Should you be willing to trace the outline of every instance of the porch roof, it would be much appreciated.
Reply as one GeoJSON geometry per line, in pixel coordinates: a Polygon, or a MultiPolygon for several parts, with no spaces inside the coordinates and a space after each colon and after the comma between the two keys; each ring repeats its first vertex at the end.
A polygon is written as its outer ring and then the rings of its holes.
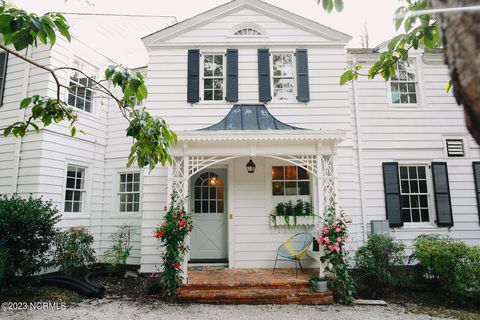
{"type": "Polygon", "coordinates": [[[275,118],[268,110],[265,105],[259,104],[258,105],[254,104],[247,105],[243,104],[234,105],[227,115],[218,123],[199,130],[204,131],[245,130],[305,130],[301,128],[286,124],[275,118]]]}

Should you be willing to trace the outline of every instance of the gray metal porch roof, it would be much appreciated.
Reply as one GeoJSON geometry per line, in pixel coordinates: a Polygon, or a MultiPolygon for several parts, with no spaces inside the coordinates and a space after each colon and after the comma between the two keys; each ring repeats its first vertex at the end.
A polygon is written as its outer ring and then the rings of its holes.
{"type": "Polygon", "coordinates": [[[286,124],[280,121],[273,116],[263,104],[255,105],[245,105],[241,104],[239,105],[234,105],[227,115],[218,123],[208,127],[198,130],[203,131],[211,131],[234,130],[306,130],[304,129],[286,124]]]}

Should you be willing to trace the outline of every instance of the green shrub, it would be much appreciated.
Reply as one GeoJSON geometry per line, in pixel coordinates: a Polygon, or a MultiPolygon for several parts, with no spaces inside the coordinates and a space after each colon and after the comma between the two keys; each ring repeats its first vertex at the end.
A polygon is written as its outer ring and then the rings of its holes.
{"type": "Polygon", "coordinates": [[[3,286],[3,283],[6,269],[7,261],[7,255],[6,250],[2,244],[0,242],[0,290],[3,286]]]}
{"type": "Polygon", "coordinates": [[[119,266],[125,264],[130,254],[132,247],[131,245],[132,227],[128,225],[124,225],[119,228],[111,237],[113,243],[112,247],[106,250],[104,257],[104,261],[108,264],[108,268],[111,273],[115,272],[119,266]]]}
{"type": "Polygon", "coordinates": [[[50,201],[45,201],[40,198],[34,198],[31,196],[27,198],[22,198],[18,196],[7,196],[5,195],[0,197],[0,239],[2,239],[8,259],[4,260],[5,266],[5,286],[19,280],[25,280],[51,265],[53,255],[51,251],[58,231],[55,227],[56,223],[60,220],[60,215],[58,211],[50,201]]]}
{"type": "Polygon", "coordinates": [[[72,276],[78,276],[83,274],[88,270],[89,266],[96,262],[95,256],[95,252],[92,246],[94,239],[85,227],[74,227],[60,233],[57,238],[56,243],[56,264],[62,273],[72,276]]]}
{"type": "Polygon", "coordinates": [[[405,248],[403,244],[395,242],[392,237],[380,234],[369,234],[367,243],[359,247],[355,255],[355,259],[359,284],[370,290],[370,294],[374,296],[378,294],[382,294],[387,288],[393,284],[395,279],[393,273],[396,266],[404,264],[405,260],[404,252],[405,248]]]}
{"type": "Polygon", "coordinates": [[[436,235],[420,235],[415,242],[415,250],[410,258],[419,262],[424,279],[433,283],[433,285],[438,285],[449,295],[453,298],[460,301],[473,297],[480,298],[480,246],[469,246],[461,241],[452,239],[448,237],[436,235]]]}

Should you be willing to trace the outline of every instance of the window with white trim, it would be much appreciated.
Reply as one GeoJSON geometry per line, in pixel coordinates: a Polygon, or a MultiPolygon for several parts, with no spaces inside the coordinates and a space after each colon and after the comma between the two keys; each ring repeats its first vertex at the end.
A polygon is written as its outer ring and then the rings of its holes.
{"type": "Polygon", "coordinates": [[[224,77],[225,63],[225,53],[203,53],[203,99],[205,101],[224,101],[224,85],[225,81],[224,77]]]}
{"type": "Polygon", "coordinates": [[[75,71],[70,75],[69,83],[68,98],[68,105],[87,112],[92,112],[93,103],[94,97],[94,93],[91,87],[93,86],[93,82],[91,78],[96,79],[98,71],[98,69],[91,65],[79,59],[75,59],[72,65],[75,68],[80,70],[86,74],[75,71]]]}
{"type": "Polygon", "coordinates": [[[66,184],[65,195],[64,212],[69,213],[80,213],[83,211],[86,189],[85,191],[86,168],[72,165],[68,165],[67,170],[66,184]]]}
{"type": "Polygon", "coordinates": [[[301,167],[295,166],[272,166],[272,196],[306,196],[310,195],[310,173],[301,167]]]}
{"type": "Polygon", "coordinates": [[[290,101],[296,99],[294,91],[295,89],[295,82],[294,59],[294,53],[272,53],[272,80],[273,100],[279,100],[290,101]]]}
{"type": "Polygon", "coordinates": [[[427,166],[423,165],[400,165],[399,168],[400,181],[402,219],[404,223],[430,222],[429,193],[427,181],[427,166]]]}
{"type": "Polygon", "coordinates": [[[140,173],[120,173],[119,186],[119,211],[122,213],[136,213],[140,211],[140,173]]]}
{"type": "Polygon", "coordinates": [[[390,81],[391,97],[392,104],[418,104],[418,88],[415,64],[413,60],[408,60],[406,61],[398,61],[395,73],[396,74],[392,76],[390,81]]]}

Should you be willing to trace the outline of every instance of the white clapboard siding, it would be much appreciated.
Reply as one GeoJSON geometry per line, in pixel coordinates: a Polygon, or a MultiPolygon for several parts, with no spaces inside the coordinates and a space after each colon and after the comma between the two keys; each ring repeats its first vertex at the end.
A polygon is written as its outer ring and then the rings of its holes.
{"type": "MultiPolygon", "coordinates": [[[[367,220],[386,220],[382,170],[382,162],[392,161],[423,164],[428,164],[434,161],[446,161],[448,165],[454,225],[452,228],[440,228],[433,224],[429,227],[419,227],[414,224],[394,229],[393,236],[402,241],[411,249],[414,240],[419,234],[434,233],[448,235],[475,244],[480,244],[480,230],[479,219],[472,168],[472,161],[480,161],[480,153],[477,145],[470,137],[465,127],[462,107],[457,105],[451,93],[445,92],[445,85],[449,80],[447,67],[443,65],[441,54],[429,53],[415,59],[418,65],[419,89],[421,101],[418,107],[392,106],[388,104],[388,85],[379,77],[371,81],[361,77],[356,83],[360,122],[360,135],[363,163],[363,186],[367,220]],[[463,158],[447,157],[444,142],[445,137],[464,138],[466,154],[463,158]]],[[[363,59],[361,54],[356,56],[359,61],[363,59]]],[[[432,198],[434,190],[429,190],[432,198]]],[[[369,68],[368,62],[363,68],[369,68]]],[[[353,93],[351,92],[352,103],[353,105],[353,93]]]]}

